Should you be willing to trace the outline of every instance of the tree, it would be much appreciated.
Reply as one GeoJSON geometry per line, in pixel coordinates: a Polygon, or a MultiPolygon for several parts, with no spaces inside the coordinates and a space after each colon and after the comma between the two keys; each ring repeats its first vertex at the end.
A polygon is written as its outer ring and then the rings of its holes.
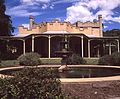
{"type": "Polygon", "coordinates": [[[0,36],[8,36],[12,35],[12,32],[14,32],[14,27],[12,25],[11,17],[10,16],[5,14],[6,8],[5,4],[5,0],[0,0],[0,36]]]}
{"type": "Polygon", "coordinates": [[[115,37],[120,35],[120,29],[111,29],[113,30],[108,30],[102,34],[105,36],[110,37],[115,37]]]}

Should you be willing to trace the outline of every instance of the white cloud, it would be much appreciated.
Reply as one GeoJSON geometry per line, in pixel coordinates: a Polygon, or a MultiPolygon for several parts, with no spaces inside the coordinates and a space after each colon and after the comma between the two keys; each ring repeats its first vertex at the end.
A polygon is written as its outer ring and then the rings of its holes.
{"type": "Polygon", "coordinates": [[[107,29],[108,27],[109,26],[104,26],[104,29],[107,29]]]}
{"type": "Polygon", "coordinates": [[[6,13],[13,16],[22,17],[27,17],[31,15],[36,16],[41,14],[38,12],[30,12],[26,10],[19,10],[19,13],[18,11],[14,11],[13,13],[13,11],[6,13]]]}
{"type": "Polygon", "coordinates": [[[71,6],[67,8],[66,19],[65,21],[69,21],[73,23],[79,20],[80,21],[93,21],[91,20],[96,19],[99,14],[102,14],[103,16],[104,22],[107,21],[111,21],[120,22],[120,18],[119,16],[114,17],[115,14],[117,15],[119,15],[115,13],[118,13],[120,12],[113,12],[113,11],[116,7],[120,6],[120,0],[20,0],[21,5],[15,6],[11,8],[7,9],[7,14],[15,16],[22,16],[22,17],[31,15],[38,16],[36,15],[40,15],[44,12],[39,12],[41,11],[37,9],[44,9],[42,10],[46,9],[51,8],[49,9],[54,9],[54,7],[56,4],[65,3],[73,3],[72,6],[71,6]]]}
{"type": "Polygon", "coordinates": [[[79,0],[79,2],[77,2],[70,7],[67,8],[66,21],[75,22],[78,20],[83,21],[87,21],[85,20],[91,21],[91,20],[96,18],[99,14],[102,14],[103,15],[103,19],[105,19],[102,21],[111,21],[120,22],[120,17],[118,16],[119,17],[114,17],[115,13],[115,12],[112,11],[119,6],[120,6],[120,0],[79,0]]]}
{"type": "Polygon", "coordinates": [[[82,6],[80,6],[77,4],[74,6],[70,6],[72,7],[67,8],[67,17],[66,21],[75,22],[73,21],[81,20],[86,21],[92,14],[88,9],[82,6]]]}
{"type": "Polygon", "coordinates": [[[52,3],[54,4],[67,3],[72,3],[80,1],[81,0],[56,0],[52,3]]]}
{"type": "Polygon", "coordinates": [[[6,13],[12,16],[16,16],[25,17],[31,15],[36,16],[41,14],[40,10],[37,9],[41,9],[44,10],[50,8],[50,9],[54,9],[55,4],[64,3],[73,2],[80,1],[78,0],[19,0],[20,2],[20,4],[16,6],[11,7],[13,8],[8,8],[6,13]]]}
{"type": "MultiPolygon", "coordinates": [[[[35,11],[31,11],[27,10],[29,9],[29,6],[27,5],[18,5],[20,6],[16,6],[12,8],[6,10],[8,11],[6,13],[9,15],[20,17],[27,17],[31,15],[36,16],[42,14],[42,13],[35,11]]],[[[33,6],[31,9],[37,9],[37,8],[33,6]]]]}
{"type": "Polygon", "coordinates": [[[21,3],[26,3],[28,4],[35,3],[33,4],[38,3],[49,3],[51,1],[49,0],[20,0],[21,3]]]}
{"type": "Polygon", "coordinates": [[[40,12],[39,8],[40,9],[44,9],[43,10],[48,8],[49,7],[51,9],[53,9],[54,5],[53,4],[49,4],[49,2],[52,0],[20,0],[20,4],[11,8],[8,8],[6,12],[8,15],[20,17],[28,17],[29,15],[38,16],[36,15],[40,15],[44,12],[40,12]]]}
{"type": "Polygon", "coordinates": [[[29,24],[23,24],[21,25],[29,29],[29,24]]]}
{"type": "Polygon", "coordinates": [[[54,5],[52,3],[51,5],[46,3],[47,4],[43,4],[42,8],[43,10],[48,8],[53,9],[54,9],[54,5]]]}
{"type": "Polygon", "coordinates": [[[106,21],[110,21],[119,22],[120,24],[120,16],[118,17],[107,16],[105,19],[106,21]]]}
{"type": "Polygon", "coordinates": [[[50,9],[54,9],[54,5],[52,4],[50,7],[50,9]]]}
{"type": "Polygon", "coordinates": [[[48,8],[48,5],[47,4],[43,4],[42,9],[44,9],[48,8]]]}

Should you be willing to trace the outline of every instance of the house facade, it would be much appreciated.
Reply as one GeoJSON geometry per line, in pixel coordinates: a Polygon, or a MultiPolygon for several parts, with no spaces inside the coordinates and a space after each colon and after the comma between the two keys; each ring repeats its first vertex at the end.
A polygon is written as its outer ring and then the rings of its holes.
{"type": "Polygon", "coordinates": [[[0,37],[0,40],[6,40],[8,43],[8,50],[13,54],[17,56],[24,54],[27,52],[36,52],[40,54],[42,58],[50,58],[57,57],[55,53],[55,51],[61,50],[60,43],[63,39],[64,37],[67,42],[68,42],[68,46],[65,47],[74,53],[78,54],[82,57],[89,57],[87,58],[95,57],[99,57],[107,54],[111,54],[116,51],[119,52],[119,38],[117,37],[105,37],[104,38],[102,28],[103,30],[102,21],[102,15],[98,15],[98,19],[94,20],[92,21],[94,22],[83,22],[77,21],[76,23],[72,24],[69,22],[61,22],[60,20],[56,19],[51,22],[47,22],[37,23],[35,22],[33,16],[30,16],[29,19],[29,27],[20,26],[18,27],[19,31],[18,35],[13,36],[9,37],[0,37]]]}

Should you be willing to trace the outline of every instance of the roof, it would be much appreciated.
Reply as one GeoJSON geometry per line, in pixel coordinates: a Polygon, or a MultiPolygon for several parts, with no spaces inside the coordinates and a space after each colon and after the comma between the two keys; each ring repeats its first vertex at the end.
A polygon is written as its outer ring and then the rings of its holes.
{"type": "Polygon", "coordinates": [[[86,36],[91,37],[98,37],[94,35],[89,35],[85,34],[86,36]]]}
{"type": "Polygon", "coordinates": [[[20,34],[19,32],[19,34],[12,36],[15,37],[25,37],[31,35],[29,34],[20,34]]]}
{"type": "Polygon", "coordinates": [[[71,34],[69,32],[65,31],[45,31],[47,32],[43,32],[43,34],[71,34]]]}

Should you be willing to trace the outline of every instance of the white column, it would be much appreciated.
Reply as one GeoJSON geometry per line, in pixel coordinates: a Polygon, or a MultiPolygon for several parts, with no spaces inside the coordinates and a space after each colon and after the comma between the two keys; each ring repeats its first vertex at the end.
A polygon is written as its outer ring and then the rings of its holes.
{"type": "MultiPolygon", "coordinates": [[[[65,42],[68,42],[67,37],[67,35],[65,35],[65,42]]],[[[65,49],[68,49],[68,44],[65,44],[65,49]]]]}
{"type": "Polygon", "coordinates": [[[105,55],[105,50],[106,48],[105,47],[106,45],[103,41],[103,55],[105,55]]]}
{"type": "Polygon", "coordinates": [[[97,52],[97,56],[99,59],[100,55],[100,47],[98,47],[97,52]]]}
{"type": "Polygon", "coordinates": [[[50,57],[50,53],[51,55],[50,51],[51,47],[50,42],[50,38],[51,38],[49,34],[48,40],[49,38],[48,43],[48,47],[49,45],[48,50],[48,54],[49,52],[48,57],[49,59],[50,57]]]}
{"type": "Polygon", "coordinates": [[[88,58],[90,58],[90,40],[88,40],[88,58]]]}
{"type": "Polygon", "coordinates": [[[32,34],[32,52],[34,52],[34,36],[32,34]]]}
{"type": "Polygon", "coordinates": [[[25,56],[25,40],[23,40],[23,53],[25,56]]]}
{"type": "Polygon", "coordinates": [[[120,48],[119,45],[120,47],[119,41],[118,39],[117,42],[118,52],[120,52],[120,48]]]}
{"type": "Polygon", "coordinates": [[[83,44],[84,46],[83,42],[84,44],[83,40],[83,36],[81,36],[81,40],[82,52],[82,57],[84,57],[84,51],[83,44]]]}
{"type": "Polygon", "coordinates": [[[111,43],[110,41],[109,48],[109,55],[111,55],[112,51],[111,47],[111,43]]]}

